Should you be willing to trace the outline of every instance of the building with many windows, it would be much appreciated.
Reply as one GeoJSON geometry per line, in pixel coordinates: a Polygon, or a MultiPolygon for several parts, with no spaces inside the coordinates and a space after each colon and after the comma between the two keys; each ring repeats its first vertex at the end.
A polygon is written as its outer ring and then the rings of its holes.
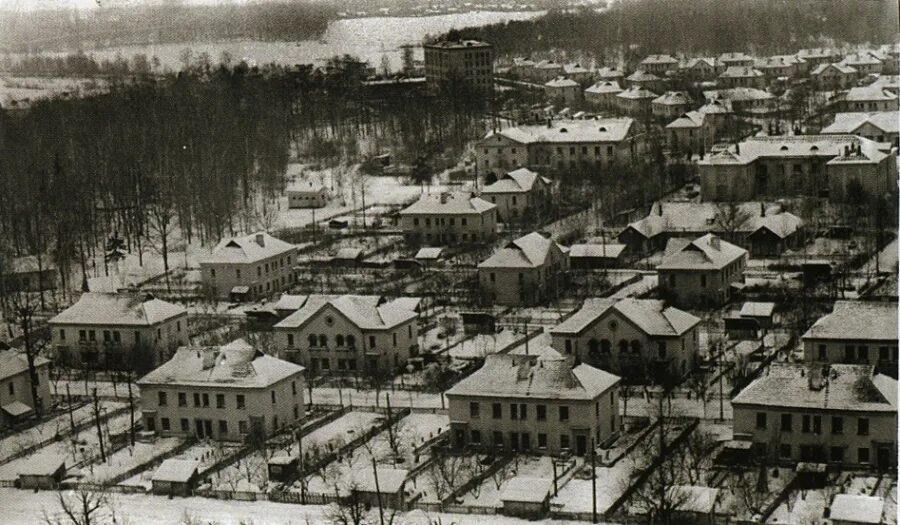
{"type": "Polygon", "coordinates": [[[180,347],[172,359],[138,380],[144,430],[157,433],[163,436],[195,436],[200,439],[213,439],[227,441],[243,441],[251,434],[263,439],[302,420],[305,415],[303,367],[262,353],[241,339],[220,347],[180,347]]]}
{"type": "Polygon", "coordinates": [[[528,451],[558,455],[566,451],[581,455],[587,454],[593,444],[597,446],[607,441],[619,428],[617,386],[620,380],[617,376],[582,363],[575,365],[571,359],[562,358],[554,349],[537,349],[535,354],[490,354],[481,368],[446,391],[449,408],[452,445],[458,448],[468,447],[496,451],[528,451]]]}
{"type": "Polygon", "coordinates": [[[888,143],[893,147],[900,147],[900,122],[895,111],[871,112],[862,112],[840,113],[835,115],[834,122],[821,130],[820,134],[854,135],[860,136],[872,141],[880,143],[888,143]]]}
{"type": "Polygon", "coordinates": [[[296,261],[296,246],[280,240],[263,231],[245,236],[223,240],[213,249],[211,254],[200,258],[199,263],[203,285],[219,298],[246,299],[264,297],[289,287],[294,281],[293,266],[296,261]]]}
{"type": "Polygon", "coordinates": [[[802,336],[805,362],[864,364],[876,365],[877,371],[893,376],[897,376],[898,358],[898,308],[895,302],[846,301],[835,301],[833,311],[819,319],[802,336]]]}
{"type": "Polygon", "coordinates": [[[676,304],[683,305],[691,305],[703,303],[720,304],[727,302],[732,292],[732,286],[744,281],[743,273],[748,254],[747,250],[725,241],[710,233],[691,241],[686,239],[678,238],[669,239],[662,262],[657,265],[660,292],[676,304]]]}
{"type": "Polygon", "coordinates": [[[525,217],[528,213],[545,211],[550,204],[552,180],[541,176],[537,173],[526,168],[520,168],[507,173],[482,189],[481,197],[497,206],[498,220],[505,222],[512,222],[525,217]]]}
{"type": "Polygon", "coordinates": [[[496,205],[485,200],[467,193],[442,193],[438,195],[424,195],[418,201],[398,212],[400,226],[408,242],[415,244],[422,244],[430,246],[463,243],[482,243],[492,241],[496,236],[496,229],[498,218],[496,205]]]}
{"type": "Polygon", "coordinates": [[[59,360],[71,366],[89,368],[102,368],[138,370],[157,365],[168,359],[177,347],[188,344],[189,338],[187,311],[184,307],[145,295],[122,293],[115,294],[89,292],[82,295],[76,303],[48,321],[53,346],[59,360]]]}
{"type": "Polygon", "coordinates": [[[757,455],[772,461],[831,463],[845,466],[890,469],[896,467],[897,411],[897,380],[874,372],[872,366],[836,364],[830,365],[773,363],[766,371],[732,399],[735,438],[751,440],[757,455]]]}
{"type": "Polygon", "coordinates": [[[458,41],[441,41],[423,45],[424,51],[426,84],[428,89],[433,92],[448,88],[459,89],[461,84],[475,91],[490,95],[493,90],[493,47],[488,43],[472,40],[460,40],[458,41]]]}
{"type": "Polygon", "coordinates": [[[687,312],[665,305],[661,300],[629,298],[625,299],[598,298],[586,300],[579,310],[560,324],[550,330],[553,347],[566,356],[574,356],[580,361],[620,375],[642,380],[662,374],[672,377],[681,377],[695,368],[698,344],[698,329],[700,319],[687,312]]]}
{"type": "Polygon", "coordinates": [[[540,304],[558,296],[561,290],[563,273],[568,269],[568,250],[551,239],[536,232],[532,232],[513,241],[498,250],[478,265],[479,286],[486,300],[492,303],[513,306],[520,306],[540,304]]]}
{"type": "Polygon", "coordinates": [[[309,296],[304,306],[275,325],[276,344],[283,358],[307,367],[312,373],[333,374],[384,373],[401,368],[418,355],[418,315],[409,302],[403,299],[385,300],[379,296],[344,295],[340,296],[309,296]]]}

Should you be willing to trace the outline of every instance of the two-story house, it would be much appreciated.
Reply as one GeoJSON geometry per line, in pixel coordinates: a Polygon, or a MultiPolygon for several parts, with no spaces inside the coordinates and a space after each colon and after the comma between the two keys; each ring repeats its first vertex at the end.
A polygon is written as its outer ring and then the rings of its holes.
{"type": "Polygon", "coordinates": [[[768,370],[746,387],[732,399],[735,439],[751,440],[757,455],[770,461],[830,463],[845,467],[874,467],[880,469],[895,469],[897,448],[897,380],[874,372],[872,366],[836,364],[801,364],[773,363],[768,370]]]}
{"type": "Polygon", "coordinates": [[[482,189],[481,196],[484,199],[497,206],[498,219],[503,222],[515,221],[525,217],[532,211],[544,211],[550,203],[551,191],[551,180],[541,176],[537,173],[526,168],[520,168],[507,173],[482,189]]]}
{"type": "Polygon", "coordinates": [[[580,456],[587,454],[591,448],[607,441],[619,428],[617,386],[620,380],[617,376],[582,363],[577,365],[550,349],[537,355],[505,354],[488,355],[481,368],[446,391],[449,408],[452,445],[457,448],[469,447],[481,450],[506,451],[526,451],[558,455],[568,450],[580,456]]]}
{"type": "Polygon", "coordinates": [[[732,66],[725,69],[718,77],[718,81],[721,86],[728,88],[750,87],[759,89],[764,87],[765,81],[765,75],[760,71],[753,67],[740,67],[732,66]]]}
{"type": "Polygon", "coordinates": [[[532,232],[509,243],[478,265],[479,284],[484,297],[493,303],[511,306],[519,306],[540,304],[559,296],[562,284],[562,273],[568,269],[568,250],[540,233],[532,232]]]}
{"type": "Polygon", "coordinates": [[[544,83],[545,94],[550,101],[558,100],[566,104],[571,104],[581,99],[582,94],[580,85],[574,79],[563,77],[559,77],[544,83]]]}
{"type": "Polygon", "coordinates": [[[305,416],[303,367],[264,354],[241,339],[220,347],[181,347],[170,360],[138,380],[144,430],[164,436],[195,436],[200,439],[213,439],[225,441],[243,441],[249,437],[264,438],[301,421],[305,416]]]}
{"type": "Polygon", "coordinates": [[[666,247],[666,254],[657,268],[660,292],[670,298],[677,304],[684,305],[703,303],[721,304],[727,302],[731,294],[732,284],[744,282],[743,272],[748,255],[747,250],[725,241],[713,234],[708,234],[691,241],[679,238],[670,239],[666,247]]]}
{"type": "Polygon", "coordinates": [[[59,359],[72,367],[124,369],[141,371],[157,365],[168,359],[176,348],[187,344],[189,339],[187,311],[184,307],[145,295],[122,293],[113,294],[89,292],[82,295],[76,303],[51,319],[48,323],[53,347],[59,359]]]}
{"type": "Polygon", "coordinates": [[[633,86],[616,94],[616,105],[619,110],[633,117],[645,117],[650,115],[652,111],[652,101],[658,98],[656,93],[640,86],[633,86]]]}
{"type": "Polygon", "coordinates": [[[897,117],[897,111],[884,111],[880,112],[863,112],[837,113],[833,123],[820,130],[820,134],[854,135],[863,137],[874,142],[890,144],[894,148],[900,147],[900,121],[897,117]]]}
{"type": "Polygon", "coordinates": [[[651,101],[651,109],[654,116],[665,119],[669,119],[683,114],[690,109],[691,103],[691,98],[686,92],[678,91],[668,91],[651,101]]]}
{"type": "Polygon", "coordinates": [[[873,364],[879,372],[896,378],[898,363],[898,305],[893,302],[849,301],[835,301],[833,311],[817,320],[802,336],[805,362],[816,362],[854,364],[873,364]]]}
{"type": "Polygon", "coordinates": [[[584,90],[584,97],[587,102],[600,108],[611,109],[616,107],[616,96],[623,91],[616,80],[603,80],[597,82],[584,90]]]}
{"type": "Polygon", "coordinates": [[[852,86],[858,77],[858,72],[850,66],[838,63],[824,63],[813,68],[810,75],[817,89],[822,90],[837,90],[846,89],[852,86]]]}
{"type": "Polygon", "coordinates": [[[293,265],[296,261],[296,247],[264,232],[259,232],[250,235],[224,240],[217,245],[208,256],[201,257],[199,261],[202,281],[215,295],[221,298],[256,298],[265,297],[289,287],[294,283],[293,265]]]}
{"type": "Polygon", "coordinates": [[[50,409],[52,402],[50,388],[49,367],[50,361],[42,356],[36,356],[34,362],[37,375],[36,390],[38,399],[34,399],[28,361],[25,353],[12,349],[0,351],[0,428],[7,428],[34,414],[39,406],[44,410],[50,409]]]}
{"type": "Polygon", "coordinates": [[[624,299],[597,298],[587,299],[576,313],[550,330],[552,346],[566,356],[575,356],[578,360],[641,382],[657,377],[679,378],[693,370],[696,364],[698,345],[698,328],[700,319],[687,312],[665,305],[661,300],[628,298],[624,299]]]}
{"type": "Polygon", "coordinates": [[[657,75],[665,76],[668,72],[677,70],[679,64],[678,60],[670,55],[664,54],[651,54],[644,58],[639,64],[639,68],[644,71],[657,75]]]}
{"type": "Polygon", "coordinates": [[[844,112],[896,112],[900,107],[897,93],[876,85],[872,85],[861,87],[851,87],[846,94],[839,94],[835,99],[844,112]]]}
{"type": "Polygon", "coordinates": [[[664,91],[664,80],[655,74],[641,70],[637,70],[627,77],[625,79],[625,85],[630,88],[636,88],[657,93],[660,93],[664,91]]]}
{"type": "Polygon", "coordinates": [[[490,242],[495,238],[498,218],[496,205],[485,200],[467,193],[442,193],[438,195],[426,195],[398,213],[401,227],[408,242],[412,244],[439,245],[463,243],[479,243],[490,242]]]}
{"type": "Polygon", "coordinates": [[[418,355],[418,313],[402,298],[387,302],[378,296],[310,296],[304,306],[275,325],[276,343],[282,358],[305,365],[312,373],[331,374],[385,373],[401,368],[418,355]]]}

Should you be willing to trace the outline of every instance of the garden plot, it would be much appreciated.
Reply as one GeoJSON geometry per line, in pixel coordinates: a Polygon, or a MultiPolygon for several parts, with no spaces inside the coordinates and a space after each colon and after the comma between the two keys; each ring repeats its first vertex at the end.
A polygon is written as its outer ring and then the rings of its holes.
{"type": "Polygon", "coordinates": [[[434,462],[409,482],[408,490],[421,494],[421,502],[425,504],[438,504],[480,473],[488,469],[493,458],[483,455],[471,454],[467,455],[447,455],[435,458],[434,462]]]}
{"type": "MultiPolygon", "coordinates": [[[[601,514],[609,509],[616,499],[622,495],[630,483],[632,467],[627,461],[620,461],[610,467],[596,467],[596,478],[597,512],[601,514]]],[[[557,496],[551,499],[551,505],[560,506],[564,512],[579,513],[592,513],[592,481],[590,475],[590,468],[589,464],[580,469],[566,485],[560,488],[557,496]]]]}
{"type": "Polygon", "coordinates": [[[83,481],[94,483],[103,483],[108,481],[175,449],[185,441],[181,438],[168,437],[157,439],[151,442],[136,442],[133,446],[129,445],[107,456],[106,462],[99,461],[82,467],[83,481]]]}
{"type": "MultiPolygon", "coordinates": [[[[219,461],[236,453],[242,448],[238,444],[220,443],[209,441],[203,441],[195,444],[184,451],[174,456],[173,459],[195,460],[200,462],[197,472],[202,473],[219,461]]],[[[131,477],[120,483],[120,485],[131,486],[141,486],[148,490],[152,487],[152,478],[157,468],[145,470],[131,477]]]]}
{"type": "MultiPolygon", "coordinates": [[[[75,436],[69,436],[58,441],[51,443],[35,452],[37,454],[52,454],[63,455],[67,457],[67,467],[70,468],[77,463],[91,461],[99,455],[99,438],[95,427],[88,427],[80,432],[75,436]]],[[[126,413],[113,418],[102,424],[105,445],[109,451],[110,435],[121,434],[128,430],[130,423],[130,416],[126,413]]],[[[16,479],[21,466],[28,462],[30,455],[12,461],[0,466],[0,481],[16,479]]]]}
{"type": "Polygon", "coordinates": [[[502,507],[501,495],[511,479],[517,476],[522,476],[540,478],[552,480],[553,476],[552,458],[548,456],[529,456],[517,455],[507,464],[498,470],[473,489],[462,496],[462,505],[477,507],[502,507]]]}
{"type": "MultiPolygon", "coordinates": [[[[0,440],[0,461],[62,433],[67,432],[71,429],[70,417],[68,413],[62,413],[37,425],[19,431],[0,440]]],[[[73,411],[72,415],[76,425],[93,419],[93,405],[87,404],[73,411]]],[[[108,402],[101,402],[101,410],[112,411],[128,405],[122,403],[108,402]]]]}
{"type": "Polygon", "coordinates": [[[449,352],[450,357],[456,359],[469,360],[481,358],[498,352],[506,348],[517,340],[524,337],[524,333],[509,329],[501,329],[500,332],[492,334],[477,334],[470,338],[463,340],[457,345],[451,348],[449,352]]]}

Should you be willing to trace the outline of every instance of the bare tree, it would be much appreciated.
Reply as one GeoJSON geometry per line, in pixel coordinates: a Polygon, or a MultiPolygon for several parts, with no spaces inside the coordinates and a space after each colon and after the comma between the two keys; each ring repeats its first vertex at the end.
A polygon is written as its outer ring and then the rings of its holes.
{"type": "Polygon", "coordinates": [[[741,234],[748,225],[753,217],[752,213],[750,212],[738,202],[727,202],[718,204],[716,214],[715,222],[716,226],[723,234],[728,241],[733,242],[738,241],[737,236],[741,234]]]}
{"type": "Polygon", "coordinates": [[[40,305],[26,292],[18,292],[12,295],[11,307],[16,323],[22,331],[24,349],[28,367],[29,384],[35,412],[39,418],[44,414],[43,400],[38,394],[38,388],[39,380],[36,365],[36,360],[46,342],[38,340],[33,332],[34,317],[40,305]]]}
{"type": "Polygon", "coordinates": [[[114,520],[115,513],[108,496],[105,492],[98,492],[79,489],[71,492],[57,492],[57,500],[60,510],[52,514],[43,510],[43,522],[48,525],[99,525],[114,520]]]}

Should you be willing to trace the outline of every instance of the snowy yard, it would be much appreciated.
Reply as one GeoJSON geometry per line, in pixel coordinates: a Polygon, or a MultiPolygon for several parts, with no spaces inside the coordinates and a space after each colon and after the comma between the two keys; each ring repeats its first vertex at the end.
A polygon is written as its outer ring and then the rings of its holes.
{"type": "MultiPolygon", "coordinates": [[[[194,444],[190,448],[172,457],[175,459],[196,460],[200,462],[198,472],[202,473],[218,461],[237,452],[241,447],[235,444],[221,443],[217,443],[209,441],[204,441],[194,444]]],[[[120,485],[133,486],[141,486],[148,490],[152,487],[151,481],[157,467],[149,469],[145,470],[121,482],[120,485]]]]}
{"type": "Polygon", "coordinates": [[[519,338],[524,337],[524,333],[520,333],[518,329],[503,328],[500,332],[493,334],[477,334],[470,338],[463,341],[456,346],[450,349],[449,354],[451,358],[468,360],[482,358],[488,355],[496,353],[505,348],[519,338]]]}
{"type": "Polygon", "coordinates": [[[487,507],[498,507],[502,505],[501,496],[509,481],[516,476],[524,476],[553,480],[553,466],[550,456],[516,456],[508,465],[502,468],[492,475],[487,477],[481,484],[462,496],[462,502],[463,506],[487,507]]]}
{"type": "Polygon", "coordinates": [[[124,473],[174,449],[183,443],[183,439],[173,437],[158,438],[150,443],[136,442],[134,446],[129,445],[108,456],[106,462],[98,461],[82,467],[83,481],[94,483],[102,483],[110,480],[124,473]]]}
{"type": "MultiPolygon", "coordinates": [[[[630,481],[631,466],[625,461],[620,461],[612,467],[596,467],[596,477],[597,513],[604,513],[626,489],[630,481]]],[[[590,513],[592,509],[592,482],[589,475],[576,474],[565,486],[560,488],[557,497],[551,498],[551,505],[561,505],[564,512],[590,513]]],[[[589,474],[590,466],[582,467],[589,474]]]]}

